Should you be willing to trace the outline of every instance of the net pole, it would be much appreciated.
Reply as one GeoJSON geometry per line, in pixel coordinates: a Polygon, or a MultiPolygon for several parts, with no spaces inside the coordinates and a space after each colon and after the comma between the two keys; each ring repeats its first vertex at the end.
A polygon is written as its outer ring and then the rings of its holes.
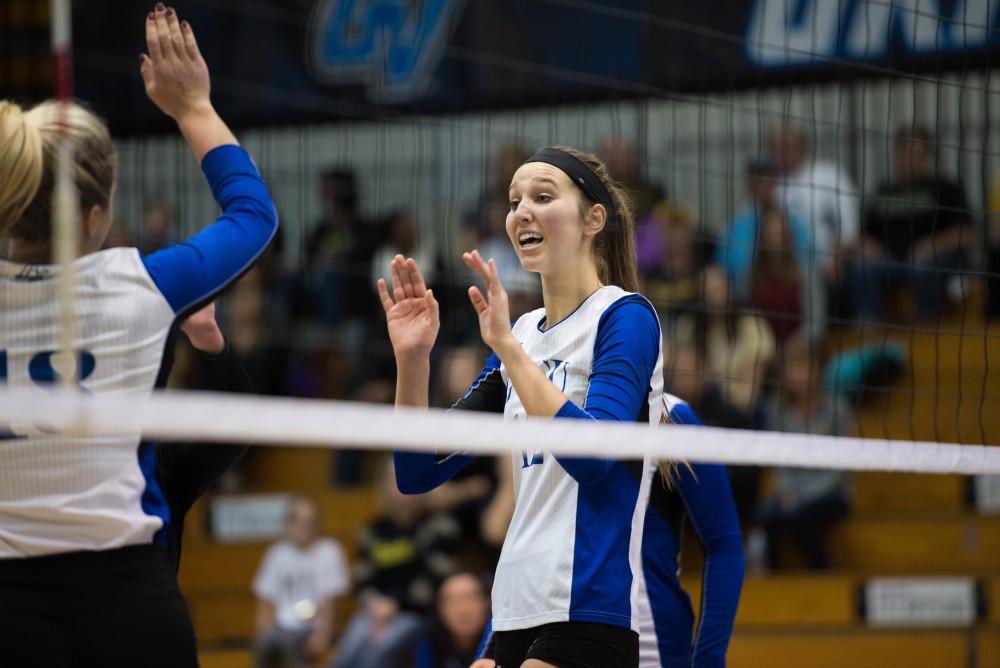
{"type": "Polygon", "coordinates": [[[50,0],[51,25],[50,30],[51,47],[55,70],[55,95],[58,102],[60,137],[55,158],[53,201],[53,261],[58,267],[56,293],[59,326],[58,353],[53,365],[58,373],[60,385],[74,386],[77,379],[77,366],[74,348],[76,322],[73,293],[74,281],[73,263],[79,252],[79,227],[77,223],[78,198],[73,177],[73,157],[67,122],[72,100],[72,61],[71,57],[72,11],[71,0],[50,0]]]}

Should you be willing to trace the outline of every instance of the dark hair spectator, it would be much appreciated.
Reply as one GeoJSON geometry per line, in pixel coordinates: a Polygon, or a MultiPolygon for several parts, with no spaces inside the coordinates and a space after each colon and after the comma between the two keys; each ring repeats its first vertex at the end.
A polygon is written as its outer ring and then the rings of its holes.
{"type": "MultiPolygon", "coordinates": [[[[826,547],[826,535],[831,525],[847,515],[850,507],[849,476],[845,471],[780,468],[775,470],[775,494],[762,503],[758,520],[767,533],[769,566],[773,569],[781,566],[780,539],[787,534],[803,554],[809,569],[829,569],[830,561],[826,547]]],[[[851,435],[855,426],[853,410],[843,397],[831,395],[826,391],[822,376],[823,364],[816,347],[802,337],[795,336],[788,340],[780,357],[779,386],[767,409],[767,428],[776,431],[825,435],[851,435]]]]}
{"type": "Polygon", "coordinates": [[[340,642],[331,668],[403,668],[412,655],[414,645],[423,630],[422,615],[431,607],[435,589],[443,579],[458,569],[452,557],[460,534],[457,523],[444,513],[428,513],[424,496],[400,494],[396,485],[391,462],[387,461],[381,466],[378,487],[380,498],[380,514],[364,531],[359,541],[359,553],[355,568],[359,605],[340,642]]]}
{"type": "Polygon", "coordinates": [[[459,572],[446,579],[438,589],[435,610],[427,633],[417,644],[413,664],[413,668],[467,668],[475,662],[477,650],[490,616],[490,598],[486,583],[482,578],[470,572],[459,572]]]}
{"type": "Polygon", "coordinates": [[[669,317],[690,308],[697,303],[700,291],[700,272],[706,264],[707,252],[706,244],[699,238],[696,224],[688,207],[680,203],[661,202],[637,225],[636,242],[640,273],[643,285],[642,293],[653,302],[657,309],[669,317]]]}
{"type": "Polygon", "coordinates": [[[702,275],[703,311],[679,317],[671,328],[668,338],[673,348],[697,347],[709,374],[717,385],[724,400],[745,414],[753,415],[761,398],[762,387],[775,352],[774,336],[767,321],[753,313],[735,309],[731,298],[729,282],[720,268],[714,265],[706,268],[702,275]]]}
{"type": "Polygon", "coordinates": [[[966,250],[972,239],[972,223],[962,184],[940,174],[935,166],[933,135],[925,127],[905,126],[897,130],[894,139],[895,174],[892,179],[881,184],[865,215],[863,253],[854,264],[851,272],[853,291],[856,297],[859,317],[870,322],[885,318],[883,299],[886,291],[894,286],[905,285],[912,287],[916,317],[922,321],[934,321],[941,313],[946,278],[963,267],[966,250]]]}

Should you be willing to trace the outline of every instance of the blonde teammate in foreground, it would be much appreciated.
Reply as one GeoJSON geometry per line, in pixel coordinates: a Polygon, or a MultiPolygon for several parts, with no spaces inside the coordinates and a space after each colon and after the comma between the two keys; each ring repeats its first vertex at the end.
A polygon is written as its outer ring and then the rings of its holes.
{"type": "MultiPolygon", "coordinates": [[[[143,257],[134,247],[100,250],[111,224],[117,160],[107,128],[93,113],[73,103],[64,115],[53,101],[25,112],[9,102],[0,103],[0,233],[10,238],[9,260],[0,263],[0,384],[37,389],[40,403],[60,374],[71,374],[85,392],[144,397],[166,378],[165,355],[174,323],[207,303],[251,266],[277,231],[275,209],[253,162],[211,106],[208,71],[189,24],[180,22],[173,9],[158,5],[145,24],[149,54],[142,57],[141,72],[149,98],[176,122],[202,168],[222,211],[220,218],[184,243],[143,257]],[[64,360],[58,352],[59,314],[55,286],[61,267],[51,264],[54,162],[60,140],[72,143],[72,173],[78,195],[79,257],[73,262],[76,323],[73,355],[64,360]]],[[[0,644],[4,664],[24,668],[66,668],[73,666],[180,668],[197,666],[193,631],[166,547],[155,539],[165,522],[163,497],[155,480],[155,452],[140,447],[140,437],[68,437],[30,425],[20,425],[0,436],[0,644]]]]}

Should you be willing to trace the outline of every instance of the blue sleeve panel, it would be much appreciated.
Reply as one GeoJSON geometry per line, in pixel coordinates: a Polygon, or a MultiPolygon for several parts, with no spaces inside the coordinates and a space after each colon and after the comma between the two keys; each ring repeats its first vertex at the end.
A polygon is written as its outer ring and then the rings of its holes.
{"type": "MultiPolygon", "coordinates": [[[[705,551],[705,565],[703,574],[701,607],[698,626],[693,645],[693,668],[723,668],[738,606],[745,568],[742,536],[728,475],[724,466],[715,464],[694,464],[679,467],[677,488],[693,527],[705,551]]],[[[700,420],[688,404],[678,404],[670,411],[673,424],[702,425],[700,420]]]]}
{"type": "Polygon", "coordinates": [[[438,668],[435,661],[433,649],[430,641],[426,636],[419,639],[414,649],[413,668],[438,668]]]}
{"type": "MultiPolygon", "coordinates": [[[[429,492],[450,479],[470,462],[474,460],[474,456],[465,454],[453,454],[439,460],[438,455],[431,453],[396,451],[393,455],[397,487],[403,494],[417,494],[429,492]]],[[[490,355],[482,371],[465,395],[452,406],[452,410],[475,410],[495,412],[503,412],[506,389],[500,375],[500,361],[495,353],[490,355]]]]}
{"type": "MultiPolygon", "coordinates": [[[[650,389],[650,381],[660,353],[660,333],[658,320],[649,302],[639,295],[629,295],[614,303],[603,313],[598,325],[588,392],[583,409],[568,400],[557,413],[555,417],[623,421],[636,421],[646,403],[650,389]]],[[[580,484],[593,484],[603,479],[611,469],[615,460],[593,458],[557,457],[560,464],[580,484]]]]}
{"type": "Polygon", "coordinates": [[[153,281],[176,314],[182,313],[210,299],[242,275],[266,249],[277,231],[278,221],[275,208],[260,175],[248,153],[237,145],[224,145],[211,150],[202,160],[202,169],[222,212],[216,221],[183,243],[155,252],[143,258],[143,262],[153,281]]]}
{"type": "Polygon", "coordinates": [[[483,635],[477,648],[475,656],[477,660],[484,658],[494,658],[493,643],[492,615],[491,614],[484,630],[483,635]]]}

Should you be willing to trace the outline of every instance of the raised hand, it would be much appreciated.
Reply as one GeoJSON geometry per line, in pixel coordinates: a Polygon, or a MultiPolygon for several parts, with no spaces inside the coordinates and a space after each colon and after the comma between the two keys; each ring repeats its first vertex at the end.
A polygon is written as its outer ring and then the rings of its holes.
{"type": "Polygon", "coordinates": [[[516,341],[512,335],[508,297],[499,279],[495,261],[491,258],[487,263],[476,250],[462,254],[465,264],[485,280],[487,292],[485,297],[477,286],[470,287],[468,291],[470,300],[478,315],[481,335],[485,344],[500,355],[501,348],[516,341]]]}
{"type": "Polygon", "coordinates": [[[378,293],[385,312],[390,339],[397,359],[429,355],[440,327],[438,303],[431,290],[427,289],[424,279],[414,260],[398,255],[391,262],[392,295],[383,279],[378,280],[378,293]]]}
{"type": "Polygon", "coordinates": [[[210,108],[210,82],[208,68],[200,52],[191,26],[186,22],[180,22],[174,9],[159,3],[154,11],[148,14],[145,27],[148,54],[141,54],[141,73],[148,97],[165,113],[178,121],[189,112],[210,108]]]}

